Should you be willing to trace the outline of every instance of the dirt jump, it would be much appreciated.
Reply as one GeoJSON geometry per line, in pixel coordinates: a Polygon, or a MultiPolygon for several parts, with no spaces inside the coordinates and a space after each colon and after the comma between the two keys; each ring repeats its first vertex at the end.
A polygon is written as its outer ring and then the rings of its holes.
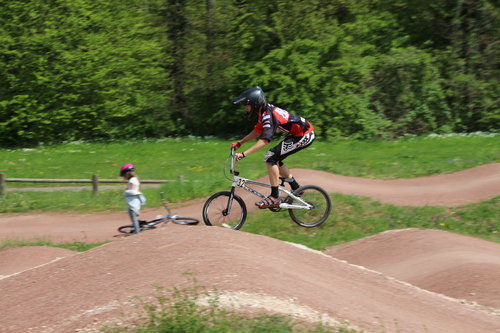
{"type": "MultiPolygon", "coordinates": [[[[302,321],[337,323],[369,332],[492,333],[500,330],[500,244],[462,235],[437,230],[417,229],[394,230],[326,249],[322,252],[259,235],[238,231],[217,227],[168,225],[164,228],[126,237],[117,234],[116,227],[129,223],[125,212],[109,214],[5,214],[0,217],[0,239],[24,239],[47,238],[57,242],[72,241],[92,242],[111,241],[107,244],[82,253],[49,247],[29,247],[8,249],[0,252],[0,312],[2,316],[0,332],[95,332],[106,323],[117,323],[125,320],[119,314],[133,312],[131,298],[138,296],[146,298],[155,293],[154,285],[168,287],[186,285],[185,272],[193,272],[198,284],[210,290],[216,288],[221,304],[232,304],[242,311],[288,314],[302,321]]],[[[302,184],[318,184],[329,192],[372,197],[376,200],[397,205],[419,206],[432,205],[454,206],[482,201],[500,195],[500,164],[490,164],[460,172],[413,179],[375,180],[339,176],[313,170],[295,169],[291,171],[302,184]]],[[[177,214],[201,218],[201,211],[205,198],[174,210],[177,214]]],[[[163,213],[162,208],[144,210],[141,216],[147,219],[163,213]]],[[[254,199],[242,194],[249,207],[254,199]]]]}

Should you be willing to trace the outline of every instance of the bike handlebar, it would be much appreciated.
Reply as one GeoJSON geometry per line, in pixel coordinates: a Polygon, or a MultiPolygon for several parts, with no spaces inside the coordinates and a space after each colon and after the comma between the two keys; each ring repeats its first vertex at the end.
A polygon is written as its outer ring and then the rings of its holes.
{"type": "Polygon", "coordinates": [[[167,211],[169,216],[170,214],[171,216],[171,212],[170,209],[167,204],[164,197],[164,192],[160,192],[161,199],[162,203],[162,205],[167,211]]]}

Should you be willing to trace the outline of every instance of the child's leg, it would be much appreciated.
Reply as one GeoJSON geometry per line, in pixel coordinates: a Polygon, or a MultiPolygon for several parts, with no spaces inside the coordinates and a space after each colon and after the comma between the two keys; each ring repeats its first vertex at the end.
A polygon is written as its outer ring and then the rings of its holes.
{"type": "Polygon", "coordinates": [[[288,136],[276,146],[269,150],[264,159],[264,160],[268,165],[268,170],[271,184],[273,187],[273,179],[277,184],[278,180],[278,172],[281,177],[294,179],[291,184],[292,190],[296,190],[299,186],[287,166],[283,162],[284,159],[291,155],[296,153],[301,150],[310,146],[315,139],[314,131],[302,137],[298,137],[288,136]],[[273,173],[274,178],[271,178],[271,169],[270,165],[274,166],[273,173]]]}
{"type": "Polygon", "coordinates": [[[129,206],[128,208],[128,212],[131,219],[133,223],[135,231],[135,233],[139,233],[140,231],[140,225],[139,221],[137,217],[138,216],[136,212],[132,209],[129,206]]]}

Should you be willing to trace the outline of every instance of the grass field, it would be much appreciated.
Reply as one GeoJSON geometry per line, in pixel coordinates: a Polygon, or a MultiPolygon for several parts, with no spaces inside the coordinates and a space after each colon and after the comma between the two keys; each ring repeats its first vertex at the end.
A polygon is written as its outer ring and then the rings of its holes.
{"type": "MultiPolygon", "coordinates": [[[[96,173],[100,179],[119,179],[119,168],[126,163],[133,163],[141,179],[173,180],[160,189],[165,192],[168,200],[173,202],[202,197],[229,186],[223,170],[231,141],[212,138],[167,138],[169,139],[114,142],[72,142],[58,145],[14,150],[0,149],[0,172],[5,173],[8,178],[90,179],[96,173]],[[180,175],[187,181],[182,183],[178,181],[180,175]]],[[[411,178],[452,172],[500,161],[500,135],[476,133],[465,135],[414,137],[408,136],[396,141],[384,142],[380,141],[326,140],[318,139],[311,147],[288,159],[287,164],[294,168],[307,168],[325,171],[341,175],[379,179],[411,178]]],[[[120,190],[101,192],[98,197],[92,197],[91,191],[58,193],[12,192],[0,199],[0,213],[44,210],[86,212],[91,211],[117,211],[124,208],[120,190]]],[[[261,151],[246,158],[237,168],[248,178],[256,178],[267,174],[262,159],[265,152],[261,151]]],[[[145,190],[150,206],[159,204],[158,190],[145,190]]],[[[7,187],[58,186],[62,184],[7,183],[7,187]]]]}
{"type": "MultiPolygon", "coordinates": [[[[160,207],[159,191],[164,191],[169,202],[178,202],[210,195],[217,191],[229,188],[230,182],[223,173],[231,140],[187,137],[124,142],[73,142],[52,146],[39,146],[35,148],[10,150],[0,149],[1,172],[12,178],[88,178],[97,173],[101,179],[120,179],[118,175],[120,166],[126,163],[134,163],[141,179],[156,179],[173,180],[158,189],[147,189],[143,191],[148,199],[148,207],[160,207]],[[186,182],[178,181],[180,175],[186,182]]],[[[334,206],[332,215],[326,223],[318,228],[306,229],[296,226],[285,212],[271,213],[266,210],[252,213],[243,228],[248,232],[268,235],[280,239],[300,243],[319,250],[326,247],[350,241],[390,229],[414,227],[442,229],[500,242],[498,223],[500,216],[499,197],[479,203],[451,208],[437,207],[402,207],[381,203],[368,198],[331,194],[334,206]]],[[[317,140],[311,147],[288,159],[287,163],[290,167],[315,169],[348,176],[385,179],[410,178],[457,171],[500,161],[500,134],[474,133],[467,135],[454,135],[417,137],[407,136],[396,141],[317,140]]],[[[121,190],[105,190],[93,197],[89,184],[89,190],[56,192],[8,192],[6,196],[0,198],[0,213],[44,211],[69,212],[126,211],[121,190]]],[[[238,165],[239,171],[248,178],[256,178],[266,175],[262,151],[249,156],[238,165]]],[[[10,188],[21,183],[7,183],[10,188]]]]}

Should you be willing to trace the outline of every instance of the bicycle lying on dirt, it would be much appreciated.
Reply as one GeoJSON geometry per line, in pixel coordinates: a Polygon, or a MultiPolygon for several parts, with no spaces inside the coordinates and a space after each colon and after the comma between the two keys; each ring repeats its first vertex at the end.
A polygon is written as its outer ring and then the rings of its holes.
{"type": "MultiPolygon", "coordinates": [[[[143,220],[139,220],[141,232],[146,230],[155,229],[158,224],[161,223],[167,224],[170,221],[177,224],[186,225],[195,225],[199,223],[198,219],[190,217],[186,217],[178,215],[172,215],[171,211],[167,205],[164,198],[164,194],[162,191],[160,194],[163,207],[166,209],[168,214],[149,221],[143,220]]],[[[132,234],[135,233],[135,228],[133,224],[125,225],[118,228],[118,231],[122,233],[132,234]]]]}
{"type": "MultiPolygon", "coordinates": [[[[246,185],[254,185],[266,188],[271,188],[269,184],[245,178],[239,176],[239,172],[234,170],[235,162],[235,151],[233,147],[229,157],[230,161],[230,172],[233,176],[232,183],[232,187],[230,191],[222,191],[214,194],[208,198],[203,207],[203,219],[206,225],[213,226],[221,226],[237,230],[241,228],[245,222],[247,215],[247,208],[245,203],[241,197],[235,193],[235,188],[241,188],[261,198],[266,198],[266,196],[256,190],[249,187],[246,185]]],[[[327,220],[330,214],[332,205],[331,200],[327,192],[319,186],[313,185],[308,185],[300,186],[296,191],[290,191],[284,188],[285,183],[290,183],[292,179],[280,177],[281,183],[279,187],[281,201],[276,206],[268,208],[272,211],[277,212],[283,209],[287,209],[292,220],[300,226],[309,228],[318,226],[327,220]]]]}

